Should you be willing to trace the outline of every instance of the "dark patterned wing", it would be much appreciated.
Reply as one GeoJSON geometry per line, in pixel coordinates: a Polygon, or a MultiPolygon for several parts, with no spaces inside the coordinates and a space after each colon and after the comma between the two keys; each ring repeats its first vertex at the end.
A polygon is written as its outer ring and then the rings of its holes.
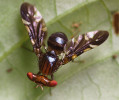
{"type": "Polygon", "coordinates": [[[93,32],[89,32],[85,34],[79,35],[75,37],[68,41],[64,48],[65,55],[63,59],[62,60],[63,63],[61,64],[65,64],[74,59],[78,56],[85,52],[98,46],[104,42],[108,37],[109,33],[106,31],[91,31],[93,32]]]}
{"type": "Polygon", "coordinates": [[[21,9],[20,9],[22,20],[29,34],[30,39],[33,46],[34,52],[38,55],[40,55],[41,51],[40,49],[43,44],[44,46],[44,39],[46,38],[47,32],[47,28],[43,19],[39,11],[32,5],[28,3],[24,3],[21,5],[21,9]]]}

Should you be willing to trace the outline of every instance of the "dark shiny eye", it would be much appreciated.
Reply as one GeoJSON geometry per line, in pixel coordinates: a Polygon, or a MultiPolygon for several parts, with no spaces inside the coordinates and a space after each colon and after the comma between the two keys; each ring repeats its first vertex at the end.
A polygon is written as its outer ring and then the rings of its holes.
{"type": "Polygon", "coordinates": [[[55,32],[57,33],[53,33],[48,39],[48,43],[47,41],[48,45],[48,49],[51,50],[57,51],[56,52],[57,54],[61,53],[64,49],[64,45],[66,44],[68,40],[66,35],[64,33],[60,32],[55,32]]]}

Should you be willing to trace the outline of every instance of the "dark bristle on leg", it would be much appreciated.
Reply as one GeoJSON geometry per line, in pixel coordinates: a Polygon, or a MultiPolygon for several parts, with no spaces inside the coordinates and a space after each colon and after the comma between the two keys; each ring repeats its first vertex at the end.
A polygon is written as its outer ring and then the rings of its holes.
{"type": "Polygon", "coordinates": [[[30,52],[34,52],[34,51],[26,47],[22,46],[22,48],[23,48],[30,52]]]}
{"type": "Polygon", "coordinates": [[[51,78],[51,80],[54,80],[54,75],[52,73],[51,78]]]}
{"type": "Polygon", "coordinates": [[[40,75],[41,74],[40,70],[37,74],[38,75],[40,75]]]}

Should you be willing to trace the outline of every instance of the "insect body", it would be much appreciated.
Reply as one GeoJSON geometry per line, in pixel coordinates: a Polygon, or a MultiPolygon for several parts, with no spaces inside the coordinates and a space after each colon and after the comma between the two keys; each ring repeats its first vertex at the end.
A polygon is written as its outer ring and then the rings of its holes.
{"type": "Polygon", "coordinates": [[[23,3],[21,6],[21,10],[20,8],[22,20],[29,34],[30,39],[33,46],[33,49],[38,58],[39,62],[39,70],[38,74],[34,74],[30,72],[28,73],[27,74],[28,78],[33,81],[41,87],[44,86],[48,86],[50,87],[58,85],[56,84],[58,83],[54,80],[53,79],[53,74],[60,66],[65,64],[73,60],[80,55],[85,52],[98,46],[104,42],[108,37],[109,33],[106,31],[94,31],[86,33],[87,34],[78,35],[69,40],[68,39],[66,35],[64,33],[60,32],[53,33],[48,39],[47,43],[48,45],[48,47],[46,47],[44,41],[47,35],[47,28],[45,25],[45,23],[39,11],[32,5],[28,3],[23,3]],[[51,75],[51,80],[47,78],[47,75],[51,75]],[[43,47],[46,51],[44,53],[42,50],[43,47]]]}
{"type": "Polygon", "coordinates": [[[32,72],[28,72],[27,74],[28,78],[38,84],[37,86],[40,86],[43,90],[42,85],[50,87],[53,87],[57,85],[57,82],[55,80],[51,80],[46,77],[42,75],[39,76],[39,75],[31,73],[32,72]]]}
{"type": "Polygon", "coordinates": [[[57,68],[57,64],[58,60],[59,60],[57,55],[56,55],[54,51],[48,51],[50,52],[46,52],[42,58],[43,59],[39,59],[39,68],[41,72],[45,75],[52,75],[52,74],[55,70],[57,68]]]}

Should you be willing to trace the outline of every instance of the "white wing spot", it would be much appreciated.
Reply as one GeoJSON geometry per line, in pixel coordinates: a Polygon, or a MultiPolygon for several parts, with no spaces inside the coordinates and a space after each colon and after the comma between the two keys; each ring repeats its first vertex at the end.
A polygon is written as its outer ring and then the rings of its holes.
{"type": "Polygon", "coordinates": [[[92,44],[88,45],[93,48],[97,47],[97,45],[90,45],[92,44]]]}
{"type": "Polygon", "coordinates": [[[30,30],[28,26],[25,26],[27,31],[28,31],[29,34],[30,32],[30,30]]]}
{"type": "Polygon", "coordinates": [[[27,14],[27,17],[29,17],[29,14],[27,14]]]}
{"type": "Polygon", "coordinates": [[[92,48],[88,48],[84,50],[84,52],[88,51],[92,48]]]}
{"type": "Polygon", "coordinates": [[[42,19],[42,17],[39,11],[35,8],[36,12],[34,15],[35,20],[36,22],[40,22],[42,19]]]}
{"type": "Polygon", "coordinates": [[[85,40],[89,41],[88,40],[90,39],[86,36],[88,35],[85,35],[85,40]]]}
{"type": "Polygon", "coordinates": [[[93,38],[94,36],[98,31],[91,31],[93,32],[88,32],[87,35],[89,38],[93,38]]]}
{"type": "Polygon", "coordinates": [[[79,41],[83,40],[82,39],[82,35],[79,35],[78,40],[79,41]]]}
{"type": "Polygon", "coordinates": [[[99,39],[97,39],[94,41],[99,41],[99,39]]]}
{"type": "Polygon", "coordinates": [[[73,37],[72,40],[73,44],[75,41],[73,37]]]}
{"type": "Polygon", "coordinates": [[[45,27],[41,29],[44,31],[47,31],[47,27],[45,27]]]}
{"type": "Polygon", "coordinates": [[[22,19],[22,22],[26,25],[30,25],[30,22],[26,21],[27,20],[22,19]]]}
{"type": "Polygon", "coordinates": [[[31,39],[32,46],[33,45],[35,45],[35,43],[33,39],[31,39]]]}

